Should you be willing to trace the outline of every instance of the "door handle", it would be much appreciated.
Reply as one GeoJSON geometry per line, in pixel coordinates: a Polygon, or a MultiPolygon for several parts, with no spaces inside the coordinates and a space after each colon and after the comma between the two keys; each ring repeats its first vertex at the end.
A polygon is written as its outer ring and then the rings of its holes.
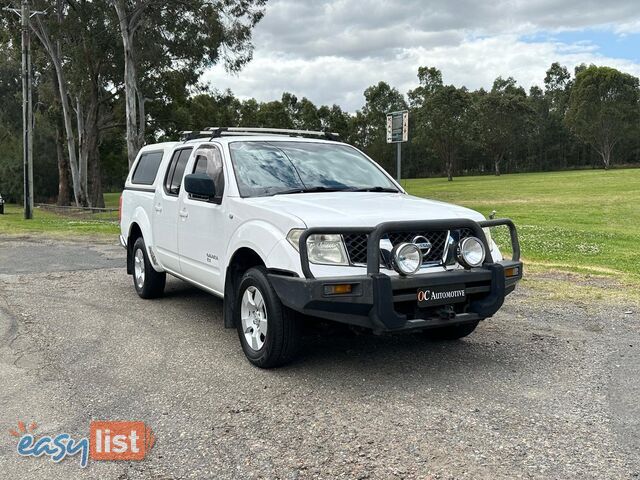
{"type": "Polygon", "coordinates": [[[157,213],[161,213],[163,209],[161,204],[156,204],[154,208],[157,213]]]}
{"type": "Polygon", "coordinates": [[[188,216],[188,211],[185,209],[181,210],[179,212],[180,217],[185,218],[189,217],[188,216]]]}

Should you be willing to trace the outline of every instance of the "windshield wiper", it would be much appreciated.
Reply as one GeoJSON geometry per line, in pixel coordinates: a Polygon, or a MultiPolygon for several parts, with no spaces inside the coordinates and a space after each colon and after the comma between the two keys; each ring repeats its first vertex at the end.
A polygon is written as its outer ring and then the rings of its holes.
{"type": "Polygon", "coordinates": [[[316,186],[315,187],[303,188],[302,187],[283,190],[275,192],[270,195],[296,194],[301,193],[333,192],[381,192],[396,193],[400,192],[396,188],[376,186],[359,188],[357,187],[338,187],[316,186]]]}
{"type": "Polygon", "coordinates": [[[388,187],[374,186],[375,187],[371,187],[357,188],[349,191],[362,192],[382,192],[397,193],[400,191],[396,189],[388,187]]]}
{"type": "Polygon", "coordinates": [[[285,190],[279,191],[272,194],[273,195],[287,194],[306,193],[328,192],[355,191],[348,187],[337,187],[315,186],[317,187],[303,188],[296,188],[285,190]]]}

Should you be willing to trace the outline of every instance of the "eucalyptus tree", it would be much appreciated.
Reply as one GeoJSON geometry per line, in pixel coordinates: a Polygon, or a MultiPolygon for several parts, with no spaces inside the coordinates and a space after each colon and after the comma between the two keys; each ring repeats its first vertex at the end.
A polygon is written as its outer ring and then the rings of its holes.
{"type": "Polygon", "coordinates": [[[256,113],[257,127],[294,128],[293,118],[290,115],[290,111],[287,105],[286,92],[283,96],[284,101],[282,100],[278,100],[267,102],[261,102],[256,113]]]}
{"type": "Polygon", "coordinates": [[[610,167],[615,147],[631,135],[638,127],[640,90],[638,78],[609,67],[600,67],[592,65],[577,72],[574,86],[571,92],[566,120],[573,132],[585,142],[593,146],[600,156],[605,170],[610,167]]]}
{"type": "Polygon", "coordinates": [[[4,59],[0,63],[0,107],[0,192],[7,201],[13,201],[21,197],[22,191],[22,158],[20,138],[21,138],[22,113],[20,99],[21,90],[20,67],[20,54],[9,42],[0,43],[0,56],[4,59]]]}
{"type": "Polygon", "coordinates": [[[331,106],[323,105],[318,108],[318,116],[322,130],[338,133],[343,141],[346,141],[352,143],[352,137],[353,133],[351,117],[348,112],[343,111],[339,105],[334,104],[331,106]]]}
{"type": "Polygon", "coordinates": [[[103,206],[99,155],[100,131],[113,126],[109,103],[114,99],[115,95],[112,91],[114,69],[117,59],[113,54],[116,41],[114,26],[108,16],[110,9],[102,2],[67,0],[40,0],[33,2],[33,7],[45,11],[47,15],[39,15],[32,18],[30,24],[41,47],[48,56],[50,66],[55,74],[54,83],[58,95],[68,151],[68,162],[71,173],[75,205],[86,205],[103,206]]]}
{"type": "Polygon", "coordinates": [[[471,100],[468,92],[465,87],[459,88],[452,85],[443,85],[441,72],[435,67],[420,67],[418,71],[419,86],[407,93],[414,113],[415,125],[414,131],[420,143],[427,149],[427,144],[434,149],[447,175],[449,181],[453,180],[453,173],[457,155],[461,145],[469,135],[471,100]]]}
{"type": "Polygon", "coordinates": [[[353,120],[354,136],[355,143],[380,163],[389,171],[393,170],[395,149],[386,142],[386,114],[392,111],[399,111],[407,108],[406,100],[399,90],[382,81],[369,87],[364,92],[365,104],[361,110],[357,112],[353,120]]]}
{"type": "Polygon", "coordinates": [[[299,129],[313,130],[316,131],[321,129],[321,123],[317,107],[308,98],[304,97],[300,100],[293,94],[285,92],[282,97],[282,102],[290,118],[294,128],[299,129]]]}
{"type": "Polygon", "coordinates": [[[126,107],[126,123],[128,159],[130,166],[145,140],[146,122],[145,103],[151,100],[161,100],[162,84],[167,73],[181,76],[185,86],[196,84],[204,68],[222,62],[229,71],[237,72],[252,58],[253,48],[251,37],[253,28],[263,17],[265,0],[109,0],[117,16],[124,58],[124,75],[123,79],[126,107]]]}
{"type": "Polygon", "coordinates": [[[409,103],[412,108],[422,108],[430,95],[443,86],[442,74],[440,70],[434,67],[419,67],[417,76],[419,81],[419,86],[408,92],[409,103]]]}
{"type": "Polygon", "coordinates": [[[494,81],[492,91],[476,96],[475,111],[479,125],[478,130],[483,147],[492,157],[494,172],[497,176],[501,174],[501,165],[510,151],[521,141],[525,139],[531,119],[531,108],[527,101],[527,95],[523,88],[517,85],[514,79],[510,77],[506,79],[499,77],[494,81]]]}
{"type": "Polygon", "coordinates": [[[457,88],[451,84],[435,90],[428,99],[425,106],[427,123],[429,128],[430,137],[441,161],[444,165],[448,180],[453,180],[453,172],[458,152],[468,133],[468,128],[470,120],[471,103],[469,95],[465,88],[457,88]]]}
{"type": "Polygon", "coordinates": [[[555,61],[546,72],[544,80],[544,100],[540,100],[549,107],[543,126],[546,132],[545,145],[543,151],[544,163],[554,165],[561,168],[566,166],[569,153],[571,149],[572,135],[564,120],[568,106],[569,98],[573,83],[572,77],[568,69],[555,61]]]}

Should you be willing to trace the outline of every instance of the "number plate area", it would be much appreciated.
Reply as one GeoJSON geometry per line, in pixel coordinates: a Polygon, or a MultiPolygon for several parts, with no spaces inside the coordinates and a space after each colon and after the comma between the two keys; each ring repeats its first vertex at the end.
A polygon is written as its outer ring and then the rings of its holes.
{"type": "Polygon", "coordinates": [[[462,303],[466,301],[465,285],[448,285],[446,286],[427,288],[420,288],[417,292],[417,299],[418,307],[423,308],[441,305],[447,305],[457,303],[462,303]]]}

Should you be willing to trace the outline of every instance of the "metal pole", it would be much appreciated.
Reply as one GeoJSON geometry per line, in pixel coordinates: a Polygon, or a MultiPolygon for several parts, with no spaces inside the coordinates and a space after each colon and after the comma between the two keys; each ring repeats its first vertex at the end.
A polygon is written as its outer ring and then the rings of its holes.
{"type": "Polygon", "coordinates": [[[33,131],[34,127],[33,108],[33,85],[31,49],[31,35],[29,21],[32,14],[30,11],[28,0],[24,0],[27,10],[27,29],[26,33],[27,53],[27,63],[28,111],[28,173],[28,216],[25,217],[32,220],[33,216],[34,200],[33,175],[33,131]]]}
{"type": "Polygon", "coordinates": [[[31,201],[32,195],[31,188],[32,182],[29,174],[33,171],[30,162],[31,157],[30,153],[31,135],[32,122],[31,124],[30,91],[30,65],[28,47],[29,49],[29,7],[28,0],[23,0],[21,12],[22,40],[22,79],[23,101],[23,161],[24,183],[24,219],[32,219],[32,205],[31,201]]]}
{"type": "Polygon", "coordinates": [[[397,181],[400,182],[401,178],[401,142],[398,142],[397,145],[397,181]]]}
{"type": "Polygon", "coordinates": [[[21,6],[20,10],[13,8],[5,7],[4,10],[13,12],[21,17],[22,43],[21,51],[22,55],[23,124],[23,161],[24,183],[24,219],[32,219],[33,213],[34,198],[33,191],[33,130],[34,126],[33,115],[32,88],[32,78],[30,36],[30,28],[29,21],[32,16],[44,14],[47,11],[30,11],[29,0],[22,0],[21,6]]]}

